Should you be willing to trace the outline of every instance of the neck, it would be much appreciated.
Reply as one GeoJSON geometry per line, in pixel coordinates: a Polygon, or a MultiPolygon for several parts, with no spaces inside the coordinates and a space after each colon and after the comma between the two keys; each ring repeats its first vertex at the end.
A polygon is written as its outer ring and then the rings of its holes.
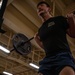
{"type": "Polygon", "coordinates": [[[53,17],[49,14],[45,14],[41,16],[42,20],[42,22],[44,22],[50,18],[53,17]]]}

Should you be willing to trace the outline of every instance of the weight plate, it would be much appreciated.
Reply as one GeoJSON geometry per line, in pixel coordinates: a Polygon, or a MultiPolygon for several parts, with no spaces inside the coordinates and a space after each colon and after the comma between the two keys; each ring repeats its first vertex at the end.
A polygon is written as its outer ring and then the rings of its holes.
{"type": "Polygon", "coordinates": [[[23,34],[19,33],[18,33],[14,35],[12,39],[12,42],[15,50],[22,55],[26,55],[30,53],[31,51],[31,42],[27,40],[29,39],[23,34]],[[27,41],[27,42],[26,43],[26,41],[27,41]]]}

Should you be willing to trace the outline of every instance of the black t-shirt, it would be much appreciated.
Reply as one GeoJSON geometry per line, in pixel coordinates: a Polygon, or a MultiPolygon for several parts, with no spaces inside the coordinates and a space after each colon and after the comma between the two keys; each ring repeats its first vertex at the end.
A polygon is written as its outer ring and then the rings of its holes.
{"type": "Polygon", "coordinates": [[[44,46],[44,50],[45,50],[47,56],[54,55],[60,52],[63,52],[70,51],[70,50],[66,37],[66,31],[68,27],[69,26],[65,17],[61,16],[56,16],[58,17],[55,17],[48,19],[46,22],[45,21],[39,29],[38,34],[40,38],[40,39],[42,42],[44,46]]]}

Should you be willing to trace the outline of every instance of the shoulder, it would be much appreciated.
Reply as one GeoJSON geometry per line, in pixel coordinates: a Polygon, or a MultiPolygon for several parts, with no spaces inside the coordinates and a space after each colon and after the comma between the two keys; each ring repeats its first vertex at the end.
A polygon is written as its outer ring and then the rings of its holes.
{"type": "Polygon", "coordinates": [[[57,18],[66,19],[68,19],[64,16],[56,16],[57,18]]]}

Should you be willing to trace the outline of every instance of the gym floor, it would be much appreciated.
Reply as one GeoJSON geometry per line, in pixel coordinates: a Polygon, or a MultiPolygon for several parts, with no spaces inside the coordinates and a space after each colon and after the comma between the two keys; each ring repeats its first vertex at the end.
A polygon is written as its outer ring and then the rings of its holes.
{"type": "MultiPolygon", "coordinates": [[[[2,27],[6,32],[7,33],[1,34],[0,32],[0,45],[1,45],[6,48],[10,50],[13,48],[12,41],[12,36],[18,32],[23,34],[27,36],[29,38],[33,37],[34,35],[37,31],[41,24],[41,22],[37,14],[36,9],[36,4],[41,0],[8,0],[8,2],[4,15],[4,21],[2,27]]],[[[0,73],[3,73],[3,71],[6,71],[13,74],[14,75],[38,75],[37,72],[38,69],[36,69],[30,66],[29,63],[33,63],[39,66],[38,63],[45,55],[42,49],[38,46],[34,40],[31,41],[32,47],[32,52],[26,56],[23,56],[17,53],[15,50],[9,54],[6,53],[0,50],[0,73]]],[[[60,15],[64,15],[64,16],[68,13],[72,11],[75,11],[75,0],[58,0],[54,2],[54,0],[45,0],[50,4],[53,9],[51,15],[55,16],[60,15]]],[[[70,37],[67,35],[66,35],[73,55],[75,58],[75,39],[70,37]]]]}

